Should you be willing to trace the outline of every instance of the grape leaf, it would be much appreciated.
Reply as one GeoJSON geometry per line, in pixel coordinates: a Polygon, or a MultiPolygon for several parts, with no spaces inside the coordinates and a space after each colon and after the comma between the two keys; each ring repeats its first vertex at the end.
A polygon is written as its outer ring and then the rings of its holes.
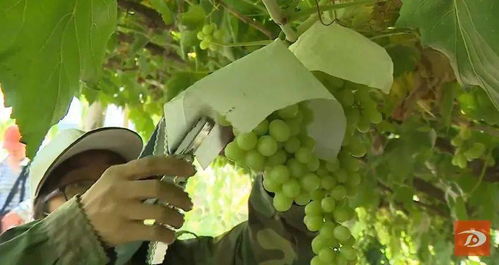
{"type": "Polygon", "coordinates": [[[73,96],[79,88],[79,80],[90,81],[95,81],[101,68],[101,64],[107,43],[115,27],[116,21],[116,1],[89,0],[85,1],[67,0],[42,1],[26,0],[22,1],[14,0],[5,0],[0,2],[0,9],[2,40],[0,44],[0,80],[6,96],[6,104],[13,107],[12,117],[16,119],[23,136],[23,140],[27,145],[27,153],[31,158],[36,151],[50,127],[61,119],[66,113],[73,96]]]}
{"type": "Polygon", "coordinates": [[[300,37],[290,48],[300,61],[311,71],[321,71],[333,76],[371,87],[381,89],[383,92],[388,93],[393,82],[393,62],[385,49],[355,31],[336,24],[327,27],[317,23],[304,33],[300,37]]]}
{"type": "Polygon", "coordinates": [[[464,85],[474,85],[483,87],[493,102],[495,107],[499,109],[499,79],[496,72],[499,67],[499,35],[497,31],[499,24],[499,3],[495,0],[470,1],[462,0],[449,1],[439,0],[428,0],[414,1],[404,0],[397,25],[401,27],[411,27],[420,29],[422,43],[431,47],[443,53],[447,56],[460,83],[464,85]]]}
{"type": "Polygon", "coordinates": [[[169,25],[173,24],[174,21],[172,13],[165,0],[150,0],[150,2],[153,8],[157,10],[161,15],[164,23],[166,24],[164,25],[169,25]]]}

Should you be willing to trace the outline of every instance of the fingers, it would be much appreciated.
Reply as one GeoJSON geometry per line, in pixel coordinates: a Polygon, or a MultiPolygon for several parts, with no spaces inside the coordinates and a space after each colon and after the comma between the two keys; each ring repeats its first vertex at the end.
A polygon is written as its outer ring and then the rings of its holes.
{"type": "Polygon", "coordinates": [[[184,221],[183,215],[176,210],[171,208],[160,205],[151,205],[140,203],[136,203],[127,206],[127,214],[129,219],[135,221],[139,221],[149,219],[154,219],[157,223],[170,226],[178,229],[183,225],[184,221]]]}
{"type": "Polygon", "coordinates": [[[187,177],[195,174],[195,169],[191,164],[183,160],[172,157],[154,156],[131,161],[125,164],[114,166],[113,170],[117,172],[120,177],[128,179],[141,179],[153,176],[160,176],[164,175],[169,176],[174,176],[187,177]]]}
{"type": "Polygon", "coordinates": [[[131,222],[127,227],[130,229],[127,232],[131,240],[129,241],[160,241],[169,244],[173,243],[175,239],[175,232],[163,226],[159,225],[147,226],[142,223],[143,222],[131,222]]]}
{"type": "Polygon", "coordinates": [[[130,198],[143,200],[151,198],[158,198],[160,202],[168,204],[177,208],[183,209],[185,211],[190,211],[193,205],[192,201],[187,193],[178,187],[173,184],[165,183],[158,180],[142,180],[130,182],[130,188],[126,189],[129,191],[128,195],[130,198]]]}

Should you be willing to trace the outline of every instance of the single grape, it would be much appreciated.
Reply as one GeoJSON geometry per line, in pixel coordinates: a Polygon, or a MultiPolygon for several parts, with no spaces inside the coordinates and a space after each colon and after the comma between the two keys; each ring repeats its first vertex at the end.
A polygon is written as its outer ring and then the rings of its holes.
{"type": "Polygon", "coordinates": [[[311,137],[307,135],[302,135],[300,138],[300,140],[302,144],[302,146],[311,150],[314,150],[316,143],[316,141],[311,137]]]}
{"type": "Polygon", "coordinates": [[[454,165],[464,169],[465,168],[467,167],[467,160],[463,153],[458,152],[457,151],[452,159],[451,163],[454,165]]]}
{"type": "Polygon", "coordinates": [[[291,105],[277,111],[278,114],[280,118],[285,119],[290,119],[295,118],[299,111],[299,109],[298,105],[294,104],[295,105],[291,105]]]}
{"type": "Polygon", "coordinates": [[[318,256],[322,262],[323,262],[326,264],[333,264],[333,263],[335,259],[335,254],[333,250],[329,248],[325,248],[320,251],[318,256]]]}
{"type": "Polygon", "coordinates": [[[296,118],[292,119],[286,120],[286,122],[290,130],[290,132],[291,136],[295,136],[300,134],[302,131],[302,122],[300,119],[296,118]]]}
{"type": "Polygon", "coordinates": [[[334,236],[338,241],[343,242],[347,241],[351,236],[349,229],[344,226],[340,225],[334,228],[334,236]]]}
{"type": "Polygon", "coordinates": [[[208,41],[204,40],[200,42],[200,46],[201,50],[207,50],[209,48],[209,44],[210,44],[208,41]]]}
{"type": "Polygon", "coordinates": [[[340,168],[341,169],[339,169],[335,172],[336,180],[340,183],[346,183],[348,179],[348,175],[346,171],[345,170],[340,168]]]}
{"type": "Polygon", "coordinates": [[[289,140],[284,143],[284,147],[287,152],[290,153],[294,153],[300,148],[301,144],[300,139],[299,141],[298,137],[292,136],[294,137],[289,138],[289,140]]]}
{"type": "Polygon", "coordinates": [[[347,171],[351,173],[356,172],[360,169],[361,165],[361,163],[359,159],[353,157],[345,152],[341,152],[340,154],[340,158],[341,164],[347,171]]]}
{"type": "Polygon", "coordinates": [[[358,109],[353,107],[351,108],[347,108],[345,111],[345,115],[347,119],[347,123],[355,127],[356,126],[358,122],[360,117],[360,113],[358,109]]]}
{"type": "Polygon", "coordinates": [[[335,160],[329,161],[326,163],[326,167],[329,172],[333,172],[337,171],[340,167],[340,163],[338,159],[333,159],[335,160]]]}
{"type": "Polygon", "coordinates": [[[356,137],[354,135],[354,139],[348,143],[347,149],[352,156],[357,157],[362,157],[366,154],[367,150],[367,148],[365,144],[360,140],[356,137]]]}
{"type": "Polygon", "coordinates": [[[321,207],[323,211],[327,213],[331,213],[334,211],[336,203],[334,198],[332,197],[326,197],[322,199],[321,203],[321,207]]]}
{"type": "Polygon", "coordinates": [[[322,168],[324,167],[319,167],[319,170],[318,168],[316,172],[320,177],[324,177],[328,175],[329,175],[329,171],[326,171],[328,170],[324,168],[326,167],[322,168]]]}
{"type": "Polygon", "coordinates": [[[290,198],[294,198],[300,195],[301,189],[300,184],[297,179],[292,179],[287,182],[283,184],[282,189],[283,194],[290,198]]]}
{"type": "Polygon", "coordinates": [[[268,157],[273,155],[276,153],[278,148],[277,143],[271,136],[265,135],[266,136],[261,136],[258,140],[257,146],[257,150],[263,155],[268,157]]]}
{"type": "Polygon", "coordinates": [[[314,200],[321,201],[325,196],[325,191],[321,190],[317,190],[311,193],[311,195],[312,199],[314,200]]]}
{"type": "Polygon", "coordinates": [[[312,173],[308,173],[302,178],[301,179],[301,186],[305,191],[312,192],[318,189],[319,189],[321,183],[320,179],[316,174],[312,173]]]}
{"type": "Polygon", "coordinates": [[[206,24],[208,25],[204,25],[202,29],[203,34],[207,35],[211,35],[215,29],[216,27],[216,25],[214,24],[206,24]]]}
{"type": "Polygon", "coordinates": [[[311,197],[309,193],[303,193],[301,194],[295,198],[295,203],[301,206],[303,206],[308,205],[311,200],[311,197]]]}
{"type": "Polygon", "coordinates": [[[300,104],[300,109],[303,116],[303,124],[310,124],[313,120],[313,111],[308,108],[305,103],[304,104],[300,104]]]}
{"type": "Polygon", "coordinates": [[[356,196],[354,195],[358,194],[359,190],[359,186],[355,186],[347,185],[346,187],[348,196],[356,196]]]}
{"type": "Polygon", "coordinates": [[[317,156],[316,155],[312,155],[311,159],[309,161],[306,166],[307,166],[308,170],[314,172],[318,170],[320,166],[320,162],[317,156]]]}
{"type": "Polygon", "coordinates": [[[270,170],[268,177],[269,178],[276,182],[276,183],[283,184],[290,179],[290,173],[287,167],[283,165],[277,165],[270,170]]]}
{"type": "Polygon", "coordinates": [[[319,232],[321,236],[322,237],[326,238],[329,240],[334,239],[334,229],[336,226],[333,222],[329,221],[326,221],[323,225],[319,232]]]}
{"type": "Polygon", "coordinates": [[[353,216],[354,214],[352,209],[347,206],[338,206],[340,207],[336,207],[333,212],[333,215],[336,221],[340,223],[350,220],[353,216]]]}
{"type": "Polygon", "coordinates": [[[300,163],[307,164],[311,158],[313,153],[312,154],[312,150],[305,147],[301,147],[296,151],[295,156],[296,160],[300,162],[300,163]]]}
{"type": "Polygon", "coordinates": [[[265,161],[265,157],[255,150],[251,150],[246,154],[245,161],[246,165],[252,169],[256,171],[261,171],[264,169],[265,161]]]}
{"type": "Polygon", "coordinates": [[[310,262],[310,265],[326,265],[329,263],[325,263],[318,257],[320,256],[316,256],[312,258],[310,262]]]}
{"type": "Polygon", "coordinates": [[[369,131],[370,127],[370,120],[364,115],[362,115],[359,119],[358,123],[357,124],[357,130],[362,133],[367,133],[369,131]]]}
{"type": "Polygon", "coordinates": [[[357,256],[355,249],[354,249],[351,247],[347,246],[343,246],[340,251],[340,255],[343,256],[346,260],[351,261],[355,260],[357,256]]]}
{"type": "Polygon", "coordinates": [[[330,190],[335,186],[336,182],[335,178],[329,175],[325,175],[321,180],[321,188],[322,188],[326,190],[330,190]]]}
{"type": "Polygon", "coordinates": [[[283,194],[277,193],[276,194],[273,199],[273,205],[276,210],[280,212],[284,212],[290,209],[292,205],[293,202],[294,201],[283,194]]]}
{"type": "Polygon", "coordinates": [[[342,247],[343,246],[347,246],[352,247],[356,242],[354,237],[352,235],[349,239],[343,242],[341,242],[342,247]]]}
{"type": "Polygon", "coordinates": [[[348,89],[343,89],[337,93],[338,99],[344,108],[352,106],[354,103],[354,95],[352,91],[348,89]]]}
{"type": "Polygon", "coordinates": [[[257,136],[261,136],[266,134],[268,132],[269,122],[268,120],[264,120],[258,124],[253,131],[257,136]]]}
{"type": "Polygon", "coordinates": [[[309,231],[315,232],[320,230],[323,224],[323,218],[318,216],[305,216],[304,218],[304,222],[306,226],[309,231]]]}
{"type": "Polygon", "coordinates": [[[282,165],[282,164],[286,163],[287,157],[287,155],[285,151],[283,150],[278,150],[275,154],[269,157],[267,161],[267,165],[270,166],[282,165]]]}
{"type": "Polygon", "coordinates": [[[308,216],[322,216],[322,210],[321,203],[318,201],[314,200],[305,206],[305,214],[308,216]]]}
{"type": "Polygon", "coordinates": [[[355,100],[361,105],[371,104],[372,100],[371,95],[370,97],[369,90],[365,87],[358,89],[355,94],[355,100]]]}
{"type": "Polygon", "coordinates": [[[341,255],[337,255],[334,262],[335,265],[348,265],[348,261],[342,256],[341,255]]]}
{"type": "Polygon", "coordinates": [[[236,141],[239,146],[242,150],[249,151],[255,148],[255,147],[257,143],[257,139],[256,135],[252,132],[247,132],[249,133],[240,133],[240,134],[236,136],[236,141]]]}
{"type": "Polygon", "coordinates": [[[269,126],[269,132],[272,137],[276,140],[280,142],[284,142],[288,140],[291,134],[289,126],[283,121],[282,120],[276,119],[271,122],[269,126]]]}
{"type": "Polygon", "coordinates": [[[480,143],[473,143],[472,147],[465,152],[464,151],[464,155],[468,161],[470,161],[481,157],[484,153],[486,149],[486,147],[484,144],[480,143]]]}
{"type": "Polygon", "coordinates": [[[239,162],[244,160],[245,156],[245,151],[244,151],[239,147],[237,143],[233,141],[234,142],[231,142],[226,146],[224,151],[225,155],[227,158],[236,162],[239,162]]]}
{"type": "Polygon", "coordinates": [[[383,119],[382,114],[376,109],[372,110],[369,110],[371,111],[364,113],[366,114],[369,121],[374,124],[379,124],[383,119]]]}
{"type": "Polygon", "coordinates": [[[203,32],[201,31],[199,31],[196,36],[198,40],[203,40],[205,36],[203,32]]]}
{"type": "Polygon", "coordinates": [[[210,35],[204,35],[204,41],[205,41],[211,44],[212,40],[213,42],[213,37],[210,35]]]}
{"type": "Polygon", "coordinates": [[[361,178],[359,174],[357,173],[353,173],[355,174],[351,174],[347,181],[347,184],[350,186],[354,187],[358,186],[361,182],[361,178]]]}
{"type": "Polygon", "coordinates": [[[332,188],[334,189],[330,192],[331,197],[337,200],[341,200],[345,198],[347,194],[347,192],[344,186],[340,185],[335,186],[337,187],[332,188]]]}
{"type": "Polygon", "coordinates": [[[264,178],[263,183],[264,188],[268,191],[270,192],[274,192],[275,193],[280,191],[282,187],[282,185],[273,180],[269,178],[264,178]]]}
{"type": "Polygon", "coordinates": [[[325,238],[320,235],[318,235],[312,240],[311,244],[313,253],[318,254],[319,254],[321,250],[328,247],[328,242],[329,240],[325,238]]]}
{"type": "Polygon", "coordinates": [[[292,177],[302,177],[305,173],[306,172],[305,165],[304,165],[296,160],[297,159],[289,159],[287,165],[290,171],[292,177]]]}

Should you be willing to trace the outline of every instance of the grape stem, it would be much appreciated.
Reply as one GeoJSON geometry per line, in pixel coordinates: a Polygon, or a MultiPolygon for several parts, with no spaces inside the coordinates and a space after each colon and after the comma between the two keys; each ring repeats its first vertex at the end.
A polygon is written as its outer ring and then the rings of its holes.
{"type": "Polygon", "coordinates": [[[478,180],[474,186],[468,194],[470,198],[471,196],[480,185],[481,184],[483,180],[488,166],[487,163],[486,159],[491,156],[492,152],[492,150],[491,149],[488,153],[487,151],[487,156],[485,157],[481,172],[478,180]]]}
{"type": "Polygon", "coordinates": [[[284,33],[286,37],[287,40],[291,42],[295,42],[297,40],[298,36],[297,34],[288,23],[289,22],[289,18],[285,15],[283,11],[279,6],[276,0],[262,0],[269,13],[269,14],[272,19],[281,29],[284,33]]]}

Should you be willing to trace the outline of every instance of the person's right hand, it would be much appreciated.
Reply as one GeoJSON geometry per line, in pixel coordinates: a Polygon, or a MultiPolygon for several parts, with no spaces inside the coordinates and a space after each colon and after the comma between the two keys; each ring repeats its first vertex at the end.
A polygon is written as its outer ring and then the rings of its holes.
{"type": "Polygon", "coordinates": [[[176,239],[173,231],[162,225],[145,226],[142,220],[155,219],[157,223],[168,225],[175,228],[180,228],[184,222],[183,215],[175,209],[158,204],[152,205],[143,203],[144,199],[157,198],[161,202],[183,210],[188,211],[192,209],[192,203],[187,193],[183,191],[175,185],[162,182],[158,179],[150,179],[151,176],[172,176],[189,177],[195,173],[194,167],[185,161],[169,157],[148,157],[109,167],[100,178],[81,198],[83,208],[95,230],[106,244],[113,246],[134,241],[160,241],[170,244],[176,239]]]}

